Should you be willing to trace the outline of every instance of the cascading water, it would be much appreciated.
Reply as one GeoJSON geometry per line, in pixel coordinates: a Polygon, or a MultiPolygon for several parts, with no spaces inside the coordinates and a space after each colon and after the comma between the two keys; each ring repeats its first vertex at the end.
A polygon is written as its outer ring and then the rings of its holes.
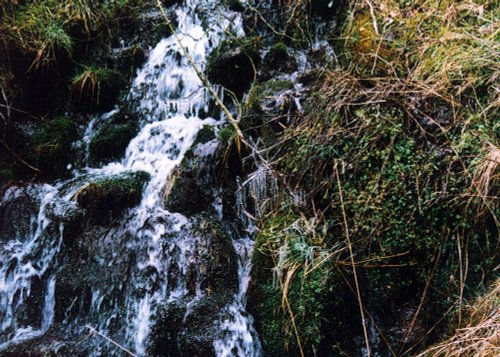
{"type": "MultiPolygon", "coordinates": [[[[76,339],[86,335],[88,325],[140,356],[147,353],[147,343],[162,306],[184,302],[183,316],[185,321],[203,300],[212,298],[202,278],[206,275],[200,256],[207,239],[198,226],[201,219],[191,219],[163,208],[163,195],[167,181],[192,145],[199,130],[205,125],[218,126],[217,118],[200,118],[200,112],[208,112],[210,99],[196,73],[182,53],[181,45],[203,71],[207,54],[229,33],[238,36],[244,35],[240,15],[221,9],[219,2],[212,0],[188,0],[184,4],[174,7],[180,43],[172,36],[162,40],[151,52],[148,60],[135,79],[128,97],[140,117],[140,131],[130,143],[122,160],[99,168],[87,167],[74,172],[73,178],[51,185],[35,185],[11,188],[4,194],[2,206],[13,204],[23,196],[29,196],[35,207],[26,215],[28,230],[2,228],[0,274],[0,351],[26,340],[42,336],[55,327],[55,291],[60,286],[73,286],[71,273],[61,284],[61,264],[71,265],[61,250],[65,243],[65,221],[78,210],[75,198],[88,180],[119,176],[129,172],[145,171],[151,178],[144,188],[142,199],[138,206],[126,211],[118,223],[107,228],[99,227],[90,235],[88,264],[77,265],[79,270],[91,269],[92,277],[84,281],[87,287],[82,296],[72,296],[65,306],[68,317],[59,317],[58,327],[67,339],[76,339]],[[72,315],[67,311],[78,311],[72,315]]],[[[219,311],[212,324],[211,336],[215,353],[222,356],[233,355],[260,356],[260,345],[250,317],[245,311],[245,296],[250,270],[249,256],[253,247],[252,238],[244,236],[231,239],[238,261],[238,280],[234,294],[219,311]]],[[[80,343],[88,354],[94,356],[120,354],[118,348],[95,336],[80,343]]],[[[117,110],[91,121],[84,135],[83,143],[86,148],[98,125],[114,116],[117,110]]],[[[211,156],[216,146],[212,143],[205,146],[201,156],[211,156]]],[[[214,195],[214,206],[218,198],[214,195]]]]}

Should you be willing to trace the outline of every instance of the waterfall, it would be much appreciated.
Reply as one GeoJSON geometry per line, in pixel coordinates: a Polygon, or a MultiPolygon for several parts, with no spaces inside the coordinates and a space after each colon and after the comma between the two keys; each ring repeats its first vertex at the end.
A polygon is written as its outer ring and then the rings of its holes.
{"type": "MultiPolygon", "coordinates": [[[[240,14],[225,10],[216,0],[189,0],[173,7],[178,26],[177,30],[180,43],[172,36],[162,39],[150,53],[148,60],[138,72],[127,98],[139,115],[140,131],[130,143],[123,158],[102,167],[85,167],[74,171],[72,178],[52,184],[11,187],[5,192],[1,203],[5,210],[25,198],[35,207],[23,217],[29,221],[29,230],[3,227],[0,241],[0,352],[27,340],[41,337],[41,343],[50,343],[42,335],[55,328],[65,333],[56,344],[81,339],[79,346],[92,356],[121,355],[121,351],[98,336],[88,337],[88,325],[140,356],[147,354],[148,342],[162,306],[184,303],[184,320],[207,296],[207,289],[201,286],[200,279],[205,273],[200,265],[199,252],[208,239],[199,230],[199,221],[163,208],[163,195],[167,182],[192,145],[199,130],[206,124],[217,128],[225,119],[206,117],[210,103],[209,95],[181,50],[182,45],[203,71],[207,56],[227,35],[244,36],[240,14]],[[70,318],[61,317],[55,327],[56,292],[61,278],[61,263],[69,266],[67,253],[63,251],[67,218],[79,210],[74,198],[84,184],[90,180],[123,174],[132,171],[144,171],[151,177],[144,188],[141,202],[134,208],[128,209],[118,223],[106,228],[100,227],[88,233],[91,256],[87,258],[89,263],[78,265],[79,270],[91,269],[91,277],[84,282],[89,289],[68,301],[66,310],[80,312],[70,318]],[[191,290],[187,281],[194,275],[195,285],[191,290]]],[[[237,289],[213,322],[213,347],[216,354],[222,356],[233,355],[260,356],[260,346],[251,318],[245,310],[245,297],[250,271],[250,256],[253,246],[253,237],[243,235],[231,237],[237,260],[237,289]]],[[[90,121],[81,145],[88,151],[88,144],[98,127],[120,111],[116,109],[90,121]]],[[[209,144],[203,154],[209,157],[214,151],[209,144]]],[[[70,275],[64,279],[71,282],[74,277],[70,275]]],[[[218,198],[214,196],[214,206],[218,198]]]]}

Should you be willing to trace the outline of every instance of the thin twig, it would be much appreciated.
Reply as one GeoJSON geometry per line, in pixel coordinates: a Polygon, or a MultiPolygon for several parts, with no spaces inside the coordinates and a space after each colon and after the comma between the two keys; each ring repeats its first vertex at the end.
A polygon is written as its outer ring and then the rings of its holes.
{"type": "Polygon", "coordinates": [[[350,257],[355,283],[357,298],[361,316],[362,327],[365,340],[366,347],[367,357],[370,357],[370,348],[368,334],[365,320],[364,311],[360,290],[356,269],[356,265],[354,260],[354,256],[351,242],[350,238],[346,212],[344,203],[342,190],[341,183],[339,176],[338,167],[336,163],[334,166],[337,181],[342,213],[343,217],[345,231],[350,257]]]}
{"type": "Polygon", "coordinates": [[[86,327],[92,332],[102,337],[116,346],[131,356],[136,357],[138,357],[139,356],[135,354],[118,343],[114,341],[110,338],[101,333],[95,329],[91,326],[87,324],[85,327],[86,327]]]}

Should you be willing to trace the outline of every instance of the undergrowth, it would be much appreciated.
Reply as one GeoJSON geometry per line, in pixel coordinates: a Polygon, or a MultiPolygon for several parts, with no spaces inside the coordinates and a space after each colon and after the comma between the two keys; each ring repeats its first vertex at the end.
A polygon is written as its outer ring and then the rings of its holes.
{"type": "Polygon", "coordinates": [[[259,304],[254,310],[263,338],[264,348],[278,355],[315,353],[319,351],[340,351],[349,355],[366,344],[353,341],[352,336],[336,335],[329,329],[346,308],[357,322],[360,337],[369,320],[379,337],[379,348],[393,355],[408,355],[430,343],[451,324],[457,323],[451,316],[461,316],[464,303],[488,285],[497,274],[499,239],[500,127],[499,118],[499,7],[494,1],[430,1],[396,2],[375,0],[368,2],[356,2],[351,5],[341,36],[333,40],[342,47],[342,56],[324,70],[307,101],[304,114],[297,116],[268,151],[275,160],[274,168],[287,194],[281,194],[275,208],[264,217],[254,259],[257,267],[254,293],[259,304]],[[341,300],[346,290],[359,307],[341,300]],[[308,237],[319,230],[321,239],[319,244],[308,237]],[[295,229],[298,222],[308,222],[306,231],[295,229]],[[311,265],[322,274],[305,274],[311,265]],[[337,291],[330,292],[333,280],[337,291]],[[345,248],[352,242],[352,253],[345,248]],[[310,298],[310,285],[315,287],[310,298]]]}
{"type": "Polygon", "coordinates": [[[41,66],[56,66],[59,54],[72,57],[74,42],[88,40],[97,35],[98,31],[105,30],[108,25],[129,13],[134,11],[136,4],[130,0],[96,2],[89,0],[73,0],[69,1],[49,0],[35,0],[24,2],[19,5],[17,1],[10,0],[0,4],[0,13],[2,13],[2,19],[0,23],[0,33],[2,33],[3,41],[17,47],[24,53],[32,56],[31,68],[37,68],[41,66]]]}

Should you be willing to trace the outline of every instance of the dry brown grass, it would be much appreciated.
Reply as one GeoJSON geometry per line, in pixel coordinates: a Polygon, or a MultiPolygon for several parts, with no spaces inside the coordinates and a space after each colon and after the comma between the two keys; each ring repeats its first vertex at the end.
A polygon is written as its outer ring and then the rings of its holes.
{"type": "Polygon", "coordinates": [[[480,357],[495,357],[500,355],[500,280],[499,278],[487,294],[477,299],[472,305],[468,307],[468,315],[465,321],[464,327],[459,328],[451,338],[432,347],[417,356],[420,357],[480,357]]]}
{"type": "Polygon", "coordinates": [[[490,209],[487,206],[489,201],[500,199],[499,195],[500,181],[500,149],[496,146],[490,143],[487,143],[484,150],[485,154],[480,164],[476,168],[470,190],[471,193],[471,197],[480,197],[480,209],[490,209]]]}

